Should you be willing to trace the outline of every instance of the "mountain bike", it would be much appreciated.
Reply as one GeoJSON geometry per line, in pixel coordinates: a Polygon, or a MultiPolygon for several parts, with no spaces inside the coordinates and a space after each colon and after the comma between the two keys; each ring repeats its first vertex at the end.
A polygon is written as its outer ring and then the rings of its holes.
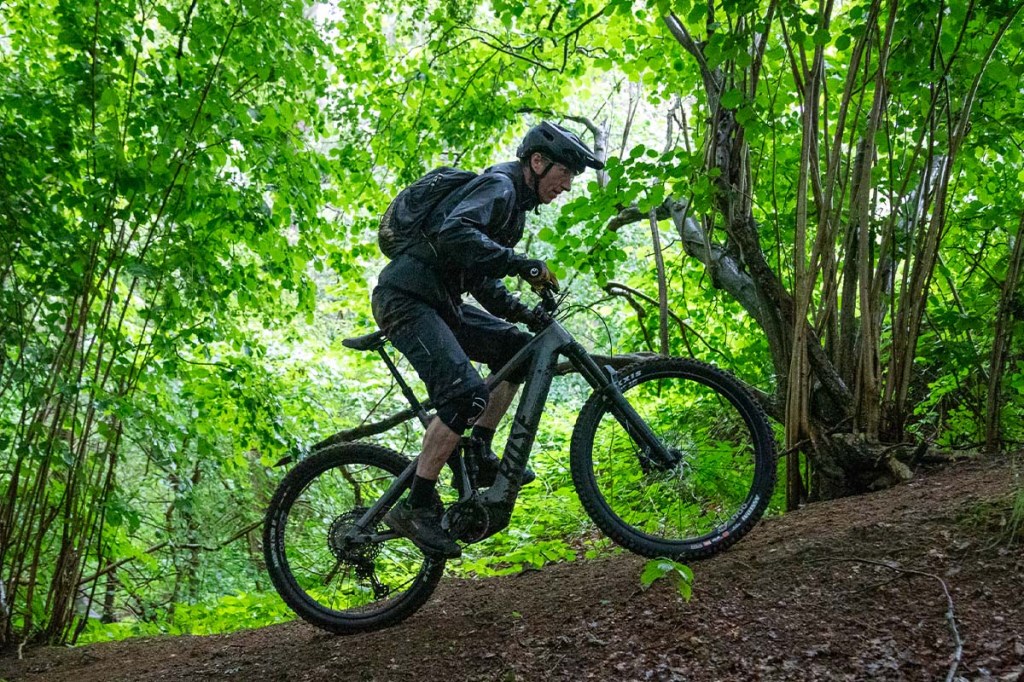
{"type": "MultiPolygon", "coordinates": [[[[618,371],[602,365],[556,320],[560,302],[547,290],[533,312],[545,321],[532,340],[486,382],[493,387],[525,364],[529,369],[494,484],[480,490],[459,449],[449,460],[458,498],[444,510],[442,525],[458,542],[476,543],[508,527],[559,358],[564,358],[593,389],[576,420],[569,453],[572,482],[587,514],[601,531],[622,547],[646,557],[699,560],[733,545],[759,521],[773,493],[776,474],[775,440],[763,412],[743,384],[727,372],[695,360],[663,357],[633,364],[618,371]]],[[[264,550],[269,574],[279,594],[298,615],[316,626],[341,635],[391,626],[412,614],[428,599],[442,576],[446,561],[423,554],[411,541],[389,530],[382,518],[410,486],[417,462],[391,450],[362,441],[329,446],[299,462],[282,480],[269,505],[264,526],[264,550]]],[[[385,349],[386,337],[379,331],[342,341],[349,349],[378,352],[423,425],[429,423],[431,403],[418,401],[385,349]]]]}

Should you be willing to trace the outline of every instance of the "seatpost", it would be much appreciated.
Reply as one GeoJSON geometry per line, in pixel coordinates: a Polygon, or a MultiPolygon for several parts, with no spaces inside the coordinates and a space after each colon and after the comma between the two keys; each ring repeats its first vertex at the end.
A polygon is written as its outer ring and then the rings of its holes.
{"type": "Polygon", "coordinates": [[[423,426],[427,427],[429,420],[427,413],[399,372],[396,366],[382,346],[377,351],[396,380],[403,394],[415,412],[417,417],[423,426]]]}

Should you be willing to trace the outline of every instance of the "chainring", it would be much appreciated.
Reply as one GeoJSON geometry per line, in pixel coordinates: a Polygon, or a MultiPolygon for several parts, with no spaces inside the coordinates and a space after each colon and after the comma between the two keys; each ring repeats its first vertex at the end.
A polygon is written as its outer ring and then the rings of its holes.
{"type": "Polygon", "coordinates": [[[451,506],[445,514],[441,524],[452,537],[467,543],[476,542],[488,536],[490,528],[490,515],[487,509],[476,499],[471,499],[464,502],[457,503],[451,506]]]}

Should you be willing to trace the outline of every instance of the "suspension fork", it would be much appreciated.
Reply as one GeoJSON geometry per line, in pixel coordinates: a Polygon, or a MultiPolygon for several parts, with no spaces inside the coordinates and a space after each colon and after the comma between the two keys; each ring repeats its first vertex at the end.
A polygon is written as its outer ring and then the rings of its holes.
{"type": "Polygon", "coordinates": [[[561,351],[594,389],[596,393],[602,395],[610,407],[611,413],[641,450],[641,459],[667,467],[673,466],[678,461],[678,456],[670,452],[624,396],[616,380],[616,375],[614,370],[602,368],[578,342],[574,341],[564,347],[561,351]]]}

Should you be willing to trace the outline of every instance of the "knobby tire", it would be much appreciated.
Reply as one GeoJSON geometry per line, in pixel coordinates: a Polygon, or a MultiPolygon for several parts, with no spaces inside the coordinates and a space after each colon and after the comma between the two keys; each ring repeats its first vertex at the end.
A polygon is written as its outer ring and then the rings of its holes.
{"type": "MultiPolygon", "coordinates": [[[[337,547],[345,531],[364,510],[369,508],[408,465],[410,461],[392,450],[363,443],[347,443],[331,446],[299,463],[283,478],[270,503],[264,526],[264,550],[268,571],[278,593],[292,610],[311,624],[337,634],[349,634],[389,627],[410,616],[428,599],[444,572],[445,560],[426,557],[406,539],[396,538],[364,546],[349,555],[337,547]]],[[[387,530],[378,518],[375,529],[379,532],[387,530]]]]}
{"type": "Polygon", "coordinates": [[[733,545],[757,523],[772,498],[776,476],[775,439],[762,409],[737,378],[712,366],[687,359],[661,359],[638,363],[619,371],[616,381],[628,401],[677,460],[672,464],[652,464],[613,415],[611,405],[601,392],[595,392],[581,410],[571,441],[571,472],[578,495],[589,516],[604,533],[620,545],[641,556],[692,559],[708,557],[733,545]]]}

